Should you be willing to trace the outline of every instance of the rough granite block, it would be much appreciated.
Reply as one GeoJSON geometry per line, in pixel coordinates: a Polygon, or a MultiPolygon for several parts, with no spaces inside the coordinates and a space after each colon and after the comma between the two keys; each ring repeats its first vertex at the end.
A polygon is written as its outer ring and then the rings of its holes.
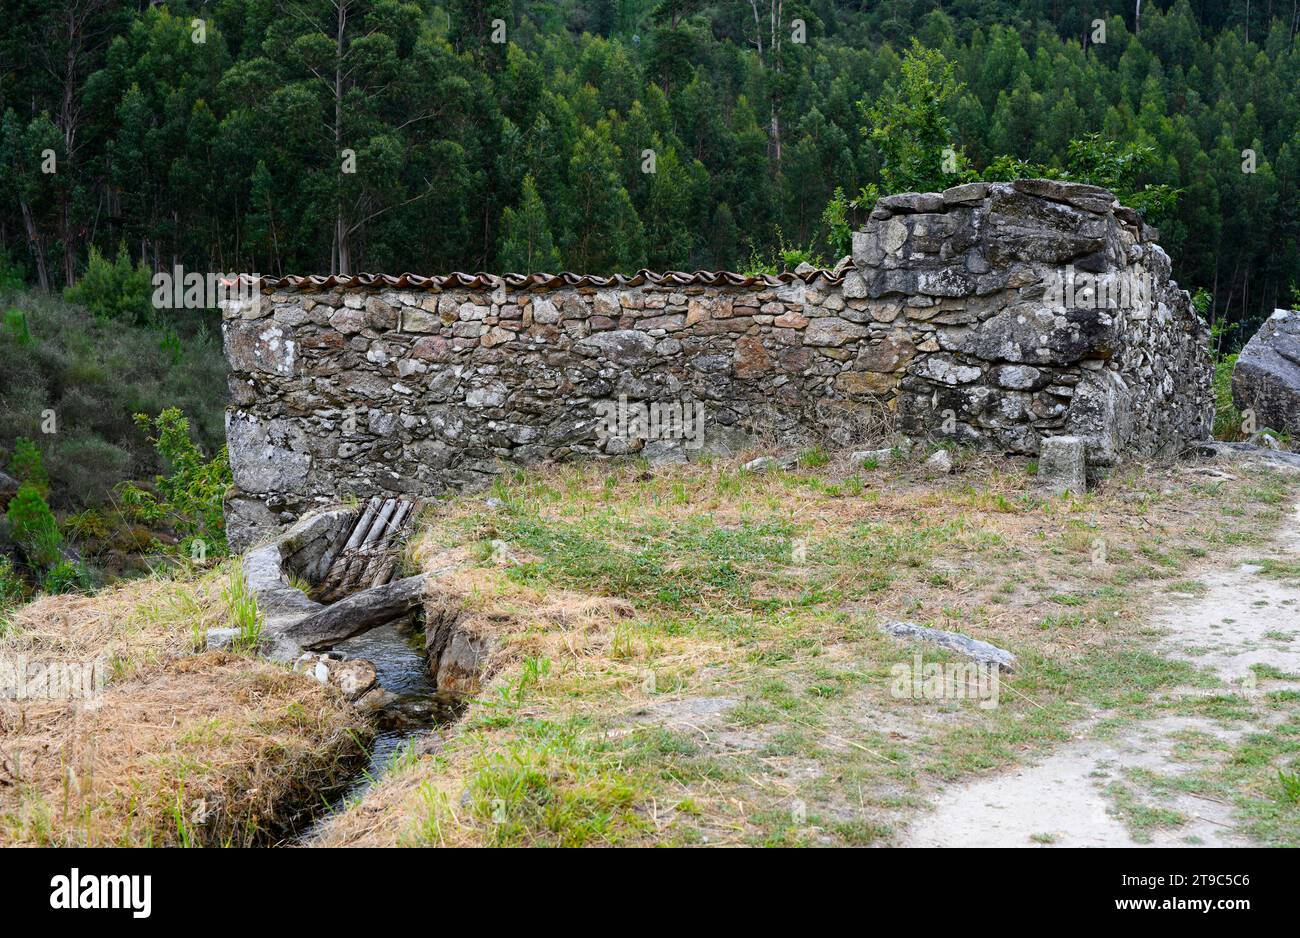
{"type": "Polygon", "coordinates": [[[1086,490],[1086,470],[1085,443],[1082,438],[1074,436],[1056,436],[1043,439],[1041,446],[1038,470],[1038,483],[1041,490],[1056,496],[1067,494],[1082,495],[1086,490]]]}

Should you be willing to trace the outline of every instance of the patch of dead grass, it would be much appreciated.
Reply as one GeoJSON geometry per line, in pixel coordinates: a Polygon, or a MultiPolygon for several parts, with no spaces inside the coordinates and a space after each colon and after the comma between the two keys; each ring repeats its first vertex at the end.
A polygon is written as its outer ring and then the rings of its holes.
{"type": "Polygon", "coordinates": [[[334,691],[276,665],[251,657],[215,652],[191,655],[195,640],[207,626],[224,625],[228,613],[221,592],[227,572],[221,569],[190,580],[139,580],[94,596],[48,596],[16,611],[0,644],[0,661],[23,663],[28,674],[53,663],[98,664],[108,672],[107,686],[92,700],[0,700],[0,845],[146,845],[266,843],[285,828],[288,810],[312,804],[345,774],[348,763],[364,756],[365,721],[334,691]]]}

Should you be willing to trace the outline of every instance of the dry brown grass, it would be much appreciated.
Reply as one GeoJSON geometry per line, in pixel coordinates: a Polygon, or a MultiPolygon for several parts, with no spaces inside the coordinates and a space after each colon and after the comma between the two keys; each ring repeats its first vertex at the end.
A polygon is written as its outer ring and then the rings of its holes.
{"type": "Polygon", "coordinates": [[[506,580],[495,569],[465,568],[437,580],[433,586],[427,616],[431,620],[449,616],[455,617],[457,629],[473,637],[490,639],[491,650],[484,673],[485,679],[529,657],[582,658],[604,654],[616,637],[617,623],[634,615],[633,604],[616,597],[593,596],[564,590],[544,592],[506,580]]]}
{"type": "Polygon", "coordinates": [[[137,580],[92,596],[76,595],[45,596],[12,612],[9,628],[0,634],[0,654],[34,656],[76,660],[105,658],[118,669],[150,665],[188,650],[193,646],[195,630],[223,624],[226,612],[221,593],[226,574],[225,569],[188,580],[157,578],[137,580]]]}
{"type": "Polygon", "coordinates": [[[18,610],[0,646],[0,656],[32,662],[101,662],[110,675],[102,694],[90,701],[36,700],[0,702],[0,845],[144,845],[264,843],[277,837],[291,811],[313,803],[346,773],[346,763],[363,755],[364,721],[332,690],[275,665],[249,657],[216,652],[192,655],[196,627],[223,624],[227,613],[220,593],[227,574],[223,569],[188,581],[156,579],[134,582],[94,597],[47,597],[18,610]]]}

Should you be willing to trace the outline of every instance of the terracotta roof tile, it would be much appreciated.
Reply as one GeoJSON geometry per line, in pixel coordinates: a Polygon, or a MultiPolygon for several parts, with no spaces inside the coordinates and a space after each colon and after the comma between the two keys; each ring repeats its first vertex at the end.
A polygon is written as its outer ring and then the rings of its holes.
{"type": "MultiPolygon", "coordinates": [[[[834,270],[816,269],[753,277],[726,271],[665,272],[659,273],[643,269],[631,275],[617,274],[606,277],[573,273],[495,274],[454,272],[445,275],[425,276],[407,273],[396,275],[362,273],[353,275],[262,277],[257,280],[261,290],[313,290],[335,288],[440,290],[445,289],[493,289],[502,285],[512,289],[533,289],[635,287],[649,285],[677,287],[702,286],[743,288],[754,287],[779,287],[798,282],[811,283],[818,278],[824,278],[828,286],[842,283],[845,268],[842,264],[834,270]]],[[[251,280],[247,275],[240,279],[251,280]]]]}

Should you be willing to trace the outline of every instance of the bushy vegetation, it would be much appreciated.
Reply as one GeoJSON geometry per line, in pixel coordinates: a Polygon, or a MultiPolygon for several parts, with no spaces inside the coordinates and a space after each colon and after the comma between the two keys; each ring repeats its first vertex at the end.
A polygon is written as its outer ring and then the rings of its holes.
{"type": "Polygon", "coordinates": [[[6,556],[0,553],[0,633],[3,633],[3,624],[5,620],[5,610],[21,602],[26,596],[26,586],[16,570],[12,560],[6,556]]]}
{"type": "Polygon", "coordinates": [[[1213,386],[1215,401],[1215,415],[1213,433],[1215,439],[1230,441],[1240,441],[1243,437],[1243,415],[1236,406],[1231,392],[1231,381],[1238,357],[1237,353],[1218,357],[1215,363],[1213,386]]]}
{"type": "Polygon", "coordinates": [[[22,332],[0,328],[0,464],[9,464],[23,439],[23,452],[39,451],[47,477],[41,483],[55,509],[78,509],[110,503],[115,487],[126,479],[146,477],[161,468],[155,451],[132,417],[139,412],[158,414],[172,406],[188,415],[198,443],[209,452],[217,452],[224,441],[223,411],[226,381],[219,337],[208,313],[195,312],[193,321],[179,323],[170,344],[158,329],[100,317],[77,305],[33,292],[0,296],[0,306],[9,305],[8,321],[23,321],[22,332]]]}
{"type": "MultiPolygon", "coordinates": [[[[0,520],[0,551],[18,552],[6,561],[0,590],[0,604],[36,589],[50,593],[85,590],[106,579],[147,571],[149,557],[166,553],[199,560],[221,555],[226,549],[221,502],[231,478],[221,427],[226,370],[215,335],[200,321],[163,329],[145,325],[103,306],[99,314],[65,300],[19,292],[3,297],[10,305],[0,340],[0,464],[21,486],[0,520]],[[146,486],[131,480],[152,479],[146,486]]],[[[118,292],[98,293],[98,287],[75,293],[90,303],[118,292]]]]}
{"type": "Polygon", "coordinates": [[[115,261],[109,261],[92,245],[89,250],[87,269],[76,283],[65,291],[65,297],[71,302],[83,305],[99,318],[136,325],[147,325],[153,321],[153,308],[151,304],[151,271],[143,262],[133,265],[125,245],[120,244],[115,261]]]}
{"type": "Polygon", "coordinates": [[[42,571],[53,567],[62,559],[60,550],[62,541],[57,523],[47,503],[36,487],[30,483],[24,483],[8,505],[7,516],[11,533],[15,541],[33,567],[42,571]]]}
{"type": "Polygon", "coordinates": [[[224,552],[226,548],[223,499],[232,482],[228,453],[224,445],[210,461],[206,459],[191,437],[188,419],[176,408],[168,408],[153,419],[143,413],[135,415],[136,423],[149,437],[166,469],[166,474],[155,477],[156,494],[129,483],[123,487],[123,500],[135,517],[150,524],[164,523],[183,539],[181,546],[183,552],[193,554],[193,539],[202,539],[201,551],[205,556],[209,551],[224,552]]]}
{"type": "MultiPolygon", "coordinates": [[[[29,578],[46,593],[60,593],[90,588],[90,576],[83,564],[66,556],[62,535],[57,521],[46,500],[48,482],[39,453],[30,441],[19,439],[9,468],[21,484],[8,506],[5,517],[8,533],[25,561],[29,578]]],[[[13,564],[7,557],[0,555],[0,608],[27,591],[13,564]]]]}
{"type": "Polygon", "coordinates": [[[14,444],[14,450],[9,467],[11,475],[20,483],[28,483],[37,490],[42,497],[49,495],[49,479],[43,464],[43,460],[39,451],[31,440],[19,437],[14,444]]]}

